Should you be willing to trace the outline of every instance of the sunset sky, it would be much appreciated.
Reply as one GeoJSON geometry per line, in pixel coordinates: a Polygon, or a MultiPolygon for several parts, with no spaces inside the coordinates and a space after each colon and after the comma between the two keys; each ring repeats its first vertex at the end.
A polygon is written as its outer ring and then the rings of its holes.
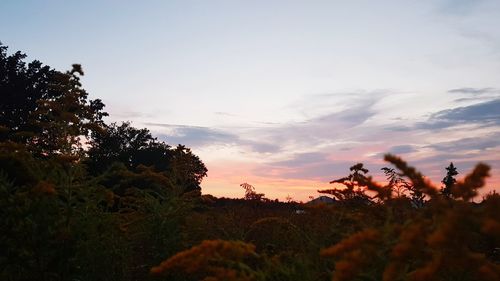
{"type": "MultiPolygon", "coordinates": [[[[0,1],[0,41],[9,47],[9,52],[20,50],[59,70],[69,69],[73,63],[81,63],[85,72],[83,84],[93,98],[102,98],[110,115],[107,121],[131,121],[135,127],[147,127],[160,139],[172,145],[179,143],[187,145],[206,163],[209,172],[202,185],[203,191],[217,196],[242,197],[244,192],[238,185],[247,181],[268,197],[284,199],[288,195],[298,200],[307,200],[309,196],[317,196],[316,189],[329,187],[328,181],[347,175],[349,166],[363,161],[377,179],[382,179],[383,153],[390,152],[399,155],[437,182],[441,180],[450,161],[454,162],[463,177],[479,160],[490,164],[496,176],[500,171],[500,0],[292,1],[79,1],[0,1]]],[[[490,187],[500,188],[500,177],[495,176],[489,180],[490,187]]]]}

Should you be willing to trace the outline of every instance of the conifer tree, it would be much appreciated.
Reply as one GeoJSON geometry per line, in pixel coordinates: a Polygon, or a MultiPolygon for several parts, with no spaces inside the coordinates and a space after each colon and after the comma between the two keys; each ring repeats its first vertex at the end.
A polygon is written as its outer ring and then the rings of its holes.
{"type": "Polygon", "coordinates": [[[443,178],[442,182],[444,185],[441,190],[441,194],[448,198],[451,197],[452,193],[452,189],[456,182],[455,176],[459,174],[456,168],[452,162],[451,162],[449,166],[445,168],[447,172],[446,176],[443,178]]]}

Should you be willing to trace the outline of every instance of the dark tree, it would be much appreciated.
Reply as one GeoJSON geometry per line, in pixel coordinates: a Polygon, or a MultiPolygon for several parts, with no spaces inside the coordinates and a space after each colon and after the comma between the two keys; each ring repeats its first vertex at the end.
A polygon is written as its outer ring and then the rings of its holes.
{"type": "Polygon", "coordinates": [[[83,151],[82,146],[85,139],[91,137],[92,132],[103,125],[102,118],[108,114],[102,111],[105,105],[98,99],[94,100],[88,100],[88,93],[81,87],[80,76],[84,74],[80,65],[74,65],[71,71],[63,73],[42,65],[42,63],[36,60],[28,64],[24,62],[26,55],[19,52],[7,56],[7,47],[0,45],[0,141],[10,141],[27,145],[28,149],[36,156],[49,156],[57,154],[79,154],[83,151]]]}
{"type": "MultiPolygon", "coordinates": [[[[156,147],[159,150],[158,146],[160,145],[147,129],[138,129],[131,126],[130,123],[125,122],[120,125],[114,123],[105,126],[104,130],[97,132],[90,142],[91,147],[88,151],[88,156],[87,163],[89,167],[89,171],[93,174],[97,174],[108,168],[112,163],[119,162],[131,169],[137,167],[139,164],[152,165],[153,162],[159,165],[164,158],[169,158],[169,156],[161,155],[157,155],[148,152],[156,147]],[[148,154],[149,157],[143,154],[148,154]]],[[[162,149],[169,152],[170,147],[166,146],[162,149]]],[[[161,167],[164,169],[167,167],[161,167]]]]}
{"type": "Polygon", "coordinates": [[[200,184],[201,184],[203,178],[207,176],[207,169],[203,162],[200,159],[200,158],[192,153],[191,149],[179,144],[176,148],[171,150],[172,152],[172,157],[169,163],[170,165],[168,172],[174,176],[176,185],[182,187],[187,192],[193,191],[197,191],[201,190],[200,184]]]}
{"type": "Polygon", "coordinates": [[[201,180],[207,175],[207,170],[202,161],[187,148],[181,145],[173,148],[163,142],[159,141],[146,129],[138,129],[131,126],[130,123],[122,123],[120,126],[114,123],[105,127],[105,129],[97,133],[90,142],[91,146],[88,152],[88,158],[86,162],[89,168],[90,174],[96,175],[109,168],[113,163],[122,163],[128,169],[132,171],[137,172],[138,167],[143,166],[152,167],[157,172],[165,174],[171,181],[171,183],[182,188],[186,192],[200,189],[201,180]]]}
{"type": "Polygon", "coordinates": [[[396,197],[409,197],[410,200],[413,206],[417,208],[423,207],[425,202],[425,195],[417,189],[415,188],[413,184],[405,179],[403,174],[398,172],[393,168],[385,167],[381,169],[384,173],[388,182],[388,187],[395,193],[396,197]]]}
{"type": "Polygon", "coordinates": [[[381,168],[381,169],[384,173],[388,181],[388,185],[395,194],[396,197],[402,197],[406,191],[408,191],[411,184],[405,180],[401,174],[396,172],[397,171],[393,168],[385,167],[381,168]]]}
{"type": "Polygon", "coordinates": [[[245,182],[239,185],[245,190],[245,195],[244,199],[247,200],[253,200],[260,201],[263,199],[264,199],[265,194],[261,193],[257,193],[254,186],[245,182]]]}
{"type": "Polygon", "coordinates": [[[9,56],[7,54],[7,47],[0,44],[0,125],[2,128],[0,136],[0,140],[9,140],[27,139],[21,135],[21,132],[29,132],[34,130],[33,126],[30,121],[31,115],[38,107],[38,100],[54,98],[57,94],[50,89],[50,81],[56,76],[56,71],[47,66],[42,66],[42,63],[36,60],[28,64],[23,61],[27,56],[19,51],[9,56]]]}
{"type": "Polygon", "coordinates": [[[452,189],[456,182],[455,176],[459,174],[457,170],[457,169],[452,162],[451,162],[449,166],[445,168],[447,172],[446,176],[443,178],[442,182],[444,185],[441,190],[441,194],[449,198],[452,196],[452,189]]]}
{"type": "Polygon", "coordinates": [[[333,196],[340,201],[358,203],[366,204],[370,202],[369,196],[365,194],[365,192],[362,186],[368,179],[366,175],[369,171],[368,169],[364,168],[362,163],[358,163],[350,168],[351,173],[346,177],[331,181],[330,184],[339,183],[346,187],[343,189],[333,188],[335,189],[318,190],[319,193],[329,194],[333,196]]]}

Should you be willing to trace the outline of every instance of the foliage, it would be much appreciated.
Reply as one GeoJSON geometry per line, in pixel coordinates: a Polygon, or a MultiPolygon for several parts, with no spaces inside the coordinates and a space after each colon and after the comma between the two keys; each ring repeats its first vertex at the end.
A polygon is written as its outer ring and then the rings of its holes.
{"type": "Polygon", "coordinates": [[[91,147],[88,151],[88,156],[86,160],[90,173],[96,175],[118,163],[123,164],[126,169],[132,172],[139,172],[145,166],[152,167],[151,172],[156,172],[168,178],[172,185],[182,187],[183,192],[187,192],[200,190],[200,184],[202,180],[207,174],[207,170],[202,161],[187,148],[181,145],[173,148],[163,142],[158,141],[147,129],[137,129],[131,126],[130,123],[123,123],[120,125],[114,123],[107,125],[101,131],[97,132],[90,142],[91,147]]]}
{"type": "Polygon", "coordinates": [[[356,205],[369,203],[369,196],[366,195],[365,191],[362,187],[362,183],[366,182],[366,174],[369,172],[368,169],[364,168],[362,163],[359,163],[349,168],[351,172],[348,176],[338,179],[331,181],[330,184],[340,183],[346,187],[344,189],[334,188],[335,189],[318,190],[319,193],[329,194],[334,196],[338,200],[347,203],[356,204],[356,205]]]}
{"type": "Polygon", "coordinates": [[[456,167],[454,166],[452,162],[451,162],[449,166],[445,168],[447,171],[447,175],[443,178],[442,182],[445,186],[441,189],[441,193],[445,196],[448,197],[452,196],[452,189],[456,182],[455,176],[459,174],[456,167]]]}
{"type": "Polygon", "coordinates": [[[185,215],[199,199],[199,186],[206,173],[205,165],[190,149],[180,145],[174,148],[156,140],[146,129],[138,130],[125,123],[121,126],[107,125],[102,121],[104,104],[99,100],[88,100],[88,95],[79,82],[83,71],[79,65],[74,65],[72,70],[64,73],[51,69],[37,61],[27,64],[23,61],[26,56],[19,52],[7,56],[7,47],[0,45],[0,246],[0,280],[130,280],[143,279],[151,266],[163,259],[165,254],[172,254],[181,249],[182,237],[180,230],[185,215]]]}
{"type": "Polygon", "coordinates": [[[244,195],[245,200],[254,200],[259,201],[264,199],[265,194],[261,193],[257,193],[254,186],[250,184],[246,183],[243,183],[239,185],[245,190],[245,197],[244,195]]]}
{"type": "Polygon", "coordinates": [[[321,255],[324,257],[336,257],[340,259],[335,265],[334,276],[332,280],[336,281],[347,280],[352,280],[367,266],[373,261],[373,255],[375,254],[376,246],[380,241],[381,239],[379,232],[373,229],[366,229],[350,236],[334,246],[321,251],[321,255]]]}
{"type": "Polygon", "coordinates": [[[237,241],[210,240],[206,240],[199,245],[185,251],[179,253],[164,261],[159,265],[152,268],[150,272],[156,275],[169,274],[174,277],[180,273],[188,280],[202,280],[206,281],[217,280],[224,280],[228,281],[233,280],[249,281],[254,280],[263,280],[255,266],[256,262],[259,258],[253,245],[237,241]]]}
{"type": "Polygon", "coordinates": [[[397,198],[409,197],[411,202],[414,207],[420,208],[424,206],[425,200],[424,201],[425,195],[417,189],[409,182],[405,179],[403,174],[397,172],[394,168],[384,167],[382,169],[388,181],[387,186],[388,189],[392,190],[393,195],[397,198]]]}
{"type": "Polygon", "coordinates": [[[500,266],[488,257],[498,246],[497,242],[492,242],[488,245],[480,245],[475,241],[498,241],[499,235],[494,231],[489,232],[485,229],[495,229],[500,222],[498,216],[493,220],[490,212],[499,206],[495,200],[490,198],[485,200],[480,208],[476,208],[467,201],[475,195],[478,189],[484,186],[484,180],[489,174],[489,166],[480,163],[464,180],[457,183],[451,190],[454,197],[462,200],[450,201],[437,195],[437,189],[424,180],[420,173],[399,158],[392,155],[386,155],[386,160],[394,164],[401,170],[403,175],[409,178],[413,185],[432,199],[423,211],[418,213],[403,224],[385,224],[383,228],[371,231],[366,230],[353,234],[334,246],[323,251],[323,255],[340,258],[336,264],[333,280],[352,280],[364,272],[378,272],[371,276],[381,276],[384,281],[397,280],[458,280],[497,280],[500,276],[500,266]],[[389,253],[384,260],[368,265],[363,257],[374,250],[380,251],[389,253]],[[387,238],[383,243],[375,238],[377,232],[385,237],[389,237],[391,243],[387,243],[387,238]],[[350,249],[345,255],[343,249],[350,249]],[[368,245],[370,250],[364,249],[368,245]],[[359,270],[361,264],[363,269],[359,270]]]}
{"type": "Polygon", "coordinates": [[[286,219],[278,217],[267,217],[256,221],[251,226],[245,236],[245,240],[255,245],[258,250],[264,251],[272,253],[290,251],[296,251],[307,246],[306,237],[298,227],[286,219]]]}
{"type": "Polygon", "coordinates": [[[70,72],[59,72],[36,61],[26,64],[22,53],[7,55],[7,47],[0,47],[0,280],[12,281],[31,280],[147,280],[155,278],[174,280],[386,280],[500,280],[500,194],[493,192],[484,197],[481,203],[473,203],[490,173],[490,167],[480,162],[463,180],[455,180],[456,168],[450,164],[442,192],[414,168],[392,154],[384,158],[396,168],[384,168],[389,183],[383,185],[373,180],[362,163],[351,166],[349,175],[331,182],[345,187],[319,191],[334,196],[337,200],[331,204],[312,205],[268,200],[251,185],[244,182],[245,199],[230,199],[201,194],[200,185],[207,172],[205,164],[184,145],[173,147],[153,137],[147,129],[136,129],[130,123],[106,124],[101,120],[105,115],[101,100],[88,100],[87,94],[80,84],[81,68],[76,64],[70,72]]]}
{"type": "Polygon", "coordinates": [[[27,56],[18,51],[12,55],[7,55],[7,47],[0,45],[0,113],[0,141],[11,141],[26,144],[28,149],[38,156],[48,156],[56,154],[77,154],[82,152],[82,146],[84,139],[90,137],[91,133],[103,125],[102,118],[108,114],[103,112],[104,104],[99,100],[88,100],[88,94],[81,86],[79,75],[84,75],[81,66],[75,64],[71,71],[63,73],[42,65],[38,60],[27,64],[22,60],[27,56]]]}
{"type": "Polygon", "coordinates": [[[104,190],[85,181],[81,176],[78,166],[61,163],[53,163],[45,168],[45,161],[28,159],[38,165],[37,169],[43,171],[35,182],[19,185],[7,179],[14,175],[4,174],[0,182],[0,203],[2,215],[2,225],[0,233],[2,243],[1,247],[8,250],[0,255],[1,280],[62,280],[86,276],[99,281],[101,273],[104,268],[111,273],[112,278],[107,280],[117,280],[124,275],[124,260],[126,247],[119,235],[118,228],[113,215],[101,207],[105,200],[104,190]],[[100,257],[112,258],[114,262],[106,265],[96,261],[100,257]]]}

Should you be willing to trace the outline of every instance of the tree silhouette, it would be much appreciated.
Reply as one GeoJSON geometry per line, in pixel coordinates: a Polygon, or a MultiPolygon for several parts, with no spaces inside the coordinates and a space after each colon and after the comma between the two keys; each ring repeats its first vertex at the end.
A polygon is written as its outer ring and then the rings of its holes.
{"type": "Polygon", "coordinates": [[[239,185],[245,190],[245,195],[244,199],[247,200],[252,200],[259,201],[263,199],[264,199],[265,194],[261,193],[257,193],[254,186],[245,182],[239,185]]]}
{"type": "Polygon", "coordinates": [[[148,129],[138,129],[131,126],[130,123],[125,122],[120,125],[115,123],[106,126],[104,130],[98,131],[90,142],[91,147],[88,151],[88,158],[86,162],[89,168],[90,173],[96,175],[107,169],[114,163],[122,163],[126,168],[136,172],[138,167],[143,166],[149,166],[153,167],[155,171],[165,174],[171,180],[172,184],[176,185],[186,192],[198,190],[199,192],[202,179],[207,175],[207,170],[203,162],[187,148],[181,145],[174,148],[158,140],[152,136],[148,129]]]}
{"type": "Polygon", "coordinates": [[[444,185],[441,190],[441,194],[442,194],[446,197],[450,198],[452,195],[452,191],[453,187],[457,181],[456,182],[455,176],[459,174],[457,170],[457,169],[452,162],[451,162],[449,166],[445,168],[447,172],[446,176],[443,178],[442,182],[444,185]]]}
{"type": "MultiPolygon", "coordinates": [[[[421,210],[414,210],[406,219],[404,224],[387,216],[384,223],[374,228],[370,226],[345,237],[338,243],[321,251],[322,256],[335,258],[336,262],[332,280],[362,280],[367,279],[391,281],[406,280],[500,280],[500,267],[498,263],[498,256],[495,252],[500,240],[500,221],[498,215],[500,203],[500,195],[490,195],[478,206],[469,202],[485,184],[485,179],[490,176],[490,166],[480,163],[462,180],[455,183],[451,191],[453,197],[460,200],[446,200],[445,196],[440,196],[437,188],[424,178],[423,175],[400,158],[387,153],[385,160],[396,166],[400,173],[411,180],[414,188],[432,199],[428,207],[421,210]]],[[[388,205],[390,211],[394,206],[388,205]]],[[[454,169],[450,169],[453,175],[454,169]]]]}
{"type": "Polygon", "coordinates": [[[404,196],[405,191],[407,191],[411,185],[411,184],[404,179],[400,173],[397,173],[395,169],[387,167],[380,168],[384,173],[388,181],[388,185],[395,194],[396,197],[400,197],[404,196]]]}
{"type": "Polygon", "coordinates": [[[83,73],[80,65],[75,64],[70,72],[63,73],[42,65],[42,63],[36,60],[28,64],[24,62],[26,55],[19,52],[7,56],[7,47],[0,44],[0,141],[11,141],[27,145],[27,147],[35,156],[42,157],[60,154],[82,154],[83,139],[90,137],[92,133],[104,124],[102,118],[108,114],[103,111],[104,105],[99,99],[93,100],[88,100],[88,93],[81,87],[80,78],[83,73]]]}
{"type": "Polygon", "coordinates": [[[490,175],[490,167],[481,162],[461,180],[454,180],[458,170],[451,162],[441,189],[400,158],[389,154],[384,158],[396,168],[382,168],[389,184],[383,185],[373,180],[361,162],[351,167],[349,175],[330,182],[334,188],[319,191],[333,196],[342,204],[316,205],[293,202],[290,194],[285,202],[269,201],[249,183],[241,184],[247,200],[200,196],[200,183],[207,174],[205,164],[184,145],[172,146],[155,138],[149,130],[134,128],[130,123],[108,124],[102,123],[104,105],[98,100],[90,101],[80,84],[81,67],[75,64],[70,72],[58,72],[38,62],[24,63],[25,55],[19,52],[9,56],[5,46],[0,47],[0,280],[150,280],[152,274],[170,280],[327,280],[333,273],[332,280],[500,280],[500,195],[493,189],[479,204],[470,201],[476,197],[490,175]],[[335,259],[334,270],[329,270],[322,257],[335,259]],[[409,197],[415,208],[405,199],[392,196],[409,197]],[[424,196],[430,200],[424,206],[424,196]]]}
{"type": "Polygon", "coordinates": [[[396,197],[404,197],[408,196],[413,206],[419,208],[424,206],[425,200],[424,202],[425,195],[417,189],[416,189],[412,183],[408,181],[404,178],[404,174],[397,172],[394,168],[384,167],[381,169],[384,173],[388,181],[387,185],[391,190],[391,191],[395,193],[396,197]]]}
{"type": "MultiPolygon", "coordinates": [[[[88,158],[87,163],[92,174],[100,173],[113,163],[118,162],[122,163],[128,168],[135,168],[140,164],[151,165],[153,161],[158,165],[165,164],[160,162],[162,155],[158,155],[155,162],[143,155],[148,154],[149,150],[159,145],[156,140],[147,129],[137,129],[131,126],[129,122],[125,122],[120,125],[114,123],[105,126],[104,130],[97,132],[90,142],[91,147],[88,151],[88,158]],[[148,161],[143,161],[147,159],[148,161]]],[[[167,145],[166,150],[170,149],[167,145]]]]}
{"type": "Polygon", "coordinates": [[[318,190],[319,193],[329,194],[334,196],[337,200],[348,202],[356,202],[365,204],[370,201],[369,196],[366,195],[364,190],[362,187],[366,183],[368,179],[366,174],[370,171],[364,167],[362,163],[358,163],[350,167],[351,173],[346,177],[331,181],[330,184],[339,183],[346,187],[343,189],[333,188],[335,189],[318,190]]]}
{"type": "Polygon", "coordinates": [[[19,51],[11,55],[7,55],[7,46],[0,45],[0,124],[2,128],[0,136],[2,141],[8,140],[25,140],[26,136],[21,135],[21,132],[33,131],[33,127],[30,121],[31,116],[38,106],[37,101],[44,99],[52,98],[57,95],[50,88],[50,81],[53,79],[57,72],[48,66],[42,66],[41,62],[35,60],[27,65],[24,60],[27,56],[19,51]]]}
{"type": "Polygon", "coordinates": [[[172,150],[172,157],[170,161],[170,168],[166,171],[174,176],[175,184],[183,188],[184,191],[186,192],[197,191],[201,196],[201,189],[200,185],[203,178],[207,176],[207,169],[203,162],[200,159],[200,158],[192,153],[191,149],[179,144],[176,148],[172,150]]]}

